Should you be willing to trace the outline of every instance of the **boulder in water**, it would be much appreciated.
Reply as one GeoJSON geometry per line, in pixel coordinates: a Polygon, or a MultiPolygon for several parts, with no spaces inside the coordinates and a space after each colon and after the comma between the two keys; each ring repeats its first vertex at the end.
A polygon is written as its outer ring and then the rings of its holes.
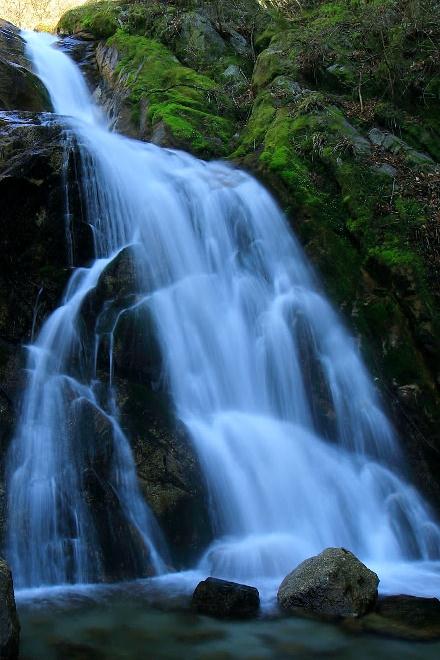
{"type": "Polygon", "coordinates": [[[199,583],[194,592],[192,603],[194,609],[201,614],[222,618],[249,618],[256,615],[259,609],[260,600],[258,590],[253,587],[219,579],[208,577],[207,579],[199,583]]]}
{"type": "Polygon", "coordinates": [[[324,618],[355,617],[362,616],[373,608],[377,600],[379,577],[356,558],[354,554],[343,548],[328,548],[321,553],[304,561],[283,580],[278,592],[278,603],[282,609],[294,614],[324,618]]]}
{"type": "Polygon", "coordinates": [[[16,610],[12,577],[8,564],[2,559],[0,559],[0,601],[1,605],[0,610],[0,658],[3,660],[14,660],[18,658],[19,646],[19,639],[20,627],[16,610]]]}
{"type": "Polygon", "coordinates": [[[428,641],[440,639],[440,601],[436,598],[426,598],[407,595],[394,595],[381,598],[378,602],[374,611],[360,620],[347,622],[349,629],[362,632],[367,631],[385,636],[415,641],[428,641]]]}

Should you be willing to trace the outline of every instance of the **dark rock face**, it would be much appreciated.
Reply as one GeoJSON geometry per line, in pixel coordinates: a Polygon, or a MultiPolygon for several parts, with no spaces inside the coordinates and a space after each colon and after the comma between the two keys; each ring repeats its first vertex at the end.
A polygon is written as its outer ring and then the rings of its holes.
{"type": "Polygon", "coordinates": [[[342,548],[328,548],[320,554],[304,561],[283,580],[278,592],[278,603],[283,610],[300,615],[310,615],[324,618],[357,617],[362,616],[374,607],[377,598],[378,576],[364,565],[350,552],[342,548]]]}
{"type": "Polygon", "coordinates": [[[201,614],[221,618],[249,618],[257,615],[260,602],[258,590],[253,587],[210,577],[199,583],[194,592],[192,601],[192,605],[195,610],[201,614]]]}
{"type": "Polygon", "coordinates": [[[0,559],[0,656],[1,660],[17,660],[19,653],[19,641],[20,627],[16,610],[12,577],[10,570],[7,564],[4,560],[0,559]]]}
{"type": "MultiPolygon", "coordinates": [[[[42,122],[49,117],[28,113],[0,113],[0,194],[2,201],[2,211],[0,221],[1,240],[0,263],[0,338],[14,345],[30,339],[33,330],[38,329],[41,321],[57,303],[69,276],[70,259],[68,245],[73,227],[66,224],[66,203],[65,194],[68,189],[72,207],[79,207],[71,146],[65,136],[61,124],[42,122]]],[[[73,252],[77,254],[79,246],[73,245],[73,252]]],[[[75,223],[75,219],[70,216],[70,221],[75,223]]]]}
{"type": "Polygon", "coordinates": [[[78,457],[82,454],[82,493],[91,518],[94,522],[100,554],[99,558],[102,569],[101,580],[106,581],[131,579],[153,575],[155,571],[150,561],[148,550],[136,528],[128,521],[113,487],[114,477],[113,471],[114,443],[114,427],[109,417],[100,409],[84,398],[73,399],[70,407],[69,424],[72,429],[74,446],[78,457]]]}
{"type": "Polygon", "coordinates": [[[378,602],[374,611],[356,622],[347,622],[349,629],[356,631],[364,631],[379,634],[385,636],[415,641],[430,641],[440,639],[440,601],[435,598],[424,598],[406,595],[397,595],[381,598],[378,602]]]}
{"type": "MultiPolygon", "coordinates": [[[[85,236],[85,225],[82,221],[75,170],[75,149],[66,136],[62,125],[48,122],[49,116],[25,112],[0,112],[0,198],[2,202],[0,221],[0,438],[1,445],[0,473],[3,473],[5,455],[16,420],[16,407],[25,383],[25,356],[22,345],[29,342],[38,332],[44,319],[59,303],[69,277],[72,260],[82,264],[90,257],[90,251],[85,236]],[[66,190],[71,204],[70,217],[66,216],[66,190]]],[[[0,488],[0,529],[4,528],[4,488],[0,488]]]]}
{"type": "Polygon", "coordinates": [[[139,271],[139,262],[146,262],[141,247],[133,244],[121,250],[103,271],[95,287],[84,300],[80,314],[80,320],[85,338],[84,343],[93,354],[93,342],[96,335],[100,337],[97,357],[99,376],[104,388],[110,383],[109,375],[112,371],[112,385],[119,412],[119,423],[131,443],[142,493],[155,515],[169,545],[172,561],[179,566],[187,565],[197,557],[204,545],[210,541],[212,535],[207,506],[207,496],[204,481],[197,458],[184,428],[175,422],[171,401],[164,381],[161,351],[156,334],[155,324],[147,299],[148,278],[139,271]]]}
{"type": "Polygon", "coordinates": [[[18,110],[38,112],[50,110],[51,106],[47,92],[43,84],[31,71],[31,65],[25,54],[25,43],[20,36],[19,31],[16,27],[0,18],[0,110],[18,110]]]}

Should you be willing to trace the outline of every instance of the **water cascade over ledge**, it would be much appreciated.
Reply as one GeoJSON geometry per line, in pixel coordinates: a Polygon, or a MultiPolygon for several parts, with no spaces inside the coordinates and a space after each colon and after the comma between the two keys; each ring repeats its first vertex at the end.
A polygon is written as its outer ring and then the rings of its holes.
{"type": "Polygon", "coordinates": [[[27,32],[25,36],[35,69],[50,93],[55,113],[65,117],[67,135],[74,138],[80,149],[84,206],[95,240],[96,262],[89,268],[74,271],[61,305],[46,321],[35,343],[29,347],[28,380],[19,422],[8,460],[8,556],[18,587],[105,581],[110,554],[122,552],[114,537],[123,534],[126,578],[165,573],[167,548],[153,516],[141,497],[129,442],[121,429],[112,384],[112,335],[121,314],[133,309],[145,322],[145,334],[154,327],[161,351],[164,374],[178,419],[183,423],[200,461],[209,491],[211,516],[216,538],[199,561],[199,572],[259,584],[265,580],[280,581],[297,563],[329,546],[345,546],[378,571],[386,590],[440,595],[440,529],[423,498],[407,480],[398,442],[354,343],[323,294],[282,213],[266,190],[251,177],[225,164],[202,162],[188,155],[128,139],[111,132],[87,90],[79,69],[64,53],[54,48],[55,37],[27,32]],[[102,320],[83,339],[81,311],[107,265],[127,245],[135,257],[135,293],[106,325],[102,320]],[[115,535],[97,525],[86,498],[88,468],[100,447],[89,420],[97,414],[112,436],[112,455],[106,458],[113,499],[112,513],[102,512],[115,535]],[[106,383],[101,382],[95,359],[105,333],[109,349],[109,371],[106,383]]]}

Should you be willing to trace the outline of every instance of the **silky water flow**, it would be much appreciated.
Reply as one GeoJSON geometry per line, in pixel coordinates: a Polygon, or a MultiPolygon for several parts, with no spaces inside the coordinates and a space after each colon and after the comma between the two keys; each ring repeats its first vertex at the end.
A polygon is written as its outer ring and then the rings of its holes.
{"type": "Polygon", "coordinates": [[[384,591],[440,595],[440,529],[424,499],[407,480],[398,442],[354,343],[323,294],[284,217],[267,191],[250,176],[221,162],[206,163],[186,154],[125,138],[112,132],[89,94],[79,68],[56,45],[56,38],[45,34],[24,33],[35,70],[50,93],[54,109],[80,152],[84,206],[94,236],[96,260],[90,268],[75,269],[60,307],[49,316],[34,343],[28,347],[27,384],[18,425],[8,458],[8,556],[18,588],[105,580],[107,556],[119,549],[103,543],[99,524],[85,497],[87,468],[99,442],[86,423],[91,414],[100,416],[112,433],[112,451],[108,473],[120,527],[126,528],[126,563],[130,577],[167,573],[167,548],[157,524],[140,494],[130,443],[121,428],[112,380],[112,333],[121,314],[134,311],[148,334],[153,326],[161,352],[164,375],[178,420],[183,424],[200,461],[209,494],[211,518],[216,540],[207,548],[196,569],[198,575],[214,575],[259,585],[276,584],[302,560],[332,545],[350,549],[379,573],[384,591]],[[110,365],[107,383],[100,382],[95,356],[103,341],[100,318],[85,339],[81,312],[107,266],[128,245],[136,264],[136,294],[106,329],[110,365]]]}

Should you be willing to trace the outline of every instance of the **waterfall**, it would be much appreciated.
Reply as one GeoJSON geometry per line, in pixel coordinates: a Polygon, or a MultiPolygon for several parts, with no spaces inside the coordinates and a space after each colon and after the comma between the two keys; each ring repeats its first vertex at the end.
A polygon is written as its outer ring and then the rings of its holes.
{"type": "Polygon", "coordinates": [[[104,396],[93,359],[101,336],[96,328],[85,348],[80,329],[81,308],[116,253],[131,245],[136,259],[136,297],[129,305],[153,319],[175,415],[185,425],[206,477],[216,538],[197,565],[203,573],[251,582],[267,579],[279,580],[300,561],[328,546],[345,546],[372,566],[382,566],[381,581],[406,592],[440,591],[440,529],[423,498],[407,480],[399,445],[353,340],[326,299],[313,272],[273,198],[252,177],[221,162],[204,163],[187,154],[128,139],[112,133],[88,93],[78,67],[53,46],[56,38],[28,32],[25,36],[36,72],[48,88],[56,114],[65,115],[66,130],[80,148],[84,204],[95,239],[96,262],[89,268],[74,271],[62,304],[46,321],[35,343],[29,347],[28,380],[18,427],[10,452],[8,468],[9,531],[7,552],[19,587],[105,579],[104,561],[113,548],[100,547],[99,529],[83,497],[84,471],[97,440],[82,427],[81,417],[90,408],[108,422],[114,440],[109,474],[128,529],[136,528],[146,552],[133,540],[130,557],[131,573],[163,572],[166,549],[154,519],[140,496],[128,440],[119,425],[110,372],[104,396]],[[403,566],[401,578],[395,580],[393,571],[403,566]]]}

